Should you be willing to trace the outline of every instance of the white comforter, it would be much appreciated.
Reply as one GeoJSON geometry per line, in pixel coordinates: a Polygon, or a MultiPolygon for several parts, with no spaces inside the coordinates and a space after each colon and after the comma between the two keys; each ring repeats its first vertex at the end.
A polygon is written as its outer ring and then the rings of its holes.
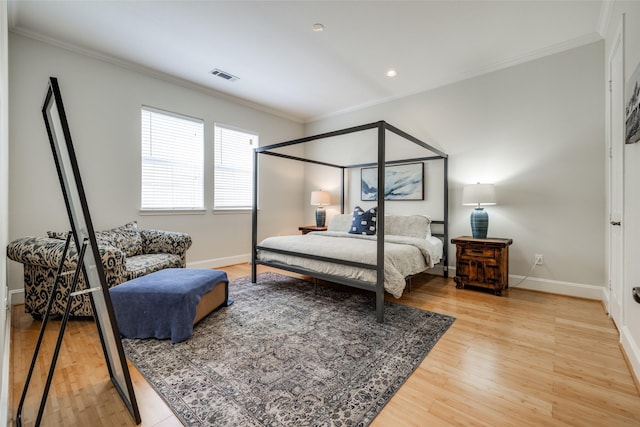
{"type": "MultiPolygon", "coordinates": [[[[355,235],[344,232],[327,231],[325,232],[314,232],[303,235],[269,237],[262,241],[259,246],[370,264],[376,265],[376,236],[355,235]]],[[[385,238],[385,253],[384,270],[385,278],[384,289],[399,299],[405,287],[405,277],[422,272],[438,263],[442,255],[443,243],[439,238],[431,237],[424,239],[388,234],[385,238]]],[[[332,275],[369,282],[374,286],[376,282],[376,270],[362,269],[344,265],[259,250],[257,255],[259,260],[267,262],[277,262],[332,275]]]]}

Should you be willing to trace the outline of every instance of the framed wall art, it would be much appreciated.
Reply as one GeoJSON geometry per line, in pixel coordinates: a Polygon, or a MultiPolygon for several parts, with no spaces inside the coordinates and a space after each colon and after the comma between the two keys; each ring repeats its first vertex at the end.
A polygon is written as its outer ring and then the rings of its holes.
{"type": "MultiPolygon", "coordinates": [[[[415,163],[387,166],[385,168],[385,183],[384,196],[385,200],[424,200],[424,163],[415,163]]],[[[361,168],[361,201],[373,201],[377,200],[377,185],[378,167],[361,168]]]]}

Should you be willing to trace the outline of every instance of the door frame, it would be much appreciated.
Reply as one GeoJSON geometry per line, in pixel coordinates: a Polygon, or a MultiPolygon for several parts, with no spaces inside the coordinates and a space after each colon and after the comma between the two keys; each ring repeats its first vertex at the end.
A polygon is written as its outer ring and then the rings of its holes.
{"type": "Polygon", "coordinates": [[[607,269],[607,308],[610,316],[620,331],[624,324],[624,305],[622,297],[625,287],[625,273],[624,262],[625,256],[624,239],[624,130],[625,56],[624,52],[625,44],[624,36],[625,24],[625,17],[623,13],[607,62],[608,81],[607,100],[608,113],[606,117],[607,121],[607,133],[608,201],[607,208],[608,212],[607,235],[608,250],[607,269]],[[614,108],[614,99],[621,103],[617,107],[622,115],[617,120],[613,120],[614,108]],[[615,60],[620,60],[620,69],[615,77],[612,73],[615,60]],[[622,138],[614,142],[614,132],[617,125],[622,138]],[[619,92],[616,97],[613,93],[614,89],[619,92]],[[619,174],[616,180],[614,174],[619,174]],[[614,206],[617,202],[621,206],[614,206]],[[613,188],[617,184],[619,188],[613,188]],[[613,197],[617,193],[619,197],[613,197]],[[613,225],[617,222],[621,225],[613,225]],[[618,59],[617,55],[622,55],[618,59]]]}
{"type": "Polygon", "coordinates": [[[8,224],[9,204],[9,181],[8,164],[9,148],[8,113],[9,109],[8,92],[9,83],[8,78],[8,2],[4,1],[0,3],[0,249],[0,314],[0,425],[7,425],[10,419],[9,410],[10,395],[9,378],[11,309],[9,297],[6,247],[8,243],[9,228],[8,224]]]}

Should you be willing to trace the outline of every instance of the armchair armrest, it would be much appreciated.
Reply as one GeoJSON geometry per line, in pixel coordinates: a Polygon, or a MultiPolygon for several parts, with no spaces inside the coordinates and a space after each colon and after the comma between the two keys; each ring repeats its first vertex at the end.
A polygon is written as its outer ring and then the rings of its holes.
{"type": "Polygon", "coordinates": [[[143,253],[147,254],[158,253],[168,253],[178,255],[184,259],[186,252],[190,247],[192,243],[191,235],[185,233],[150,229],[139,229],[142,240],[143,253]]]}
{"type": "MultiPolygon", "coordinates": [[[[42,237],[24,237],[11,241],[7,247],[7,256],[12,260],[22,263],[47,268],[57,269],[62,259],[65,244],[65,240],[42,237]]],[[[120,270],[124,271],[125,261],[125,254],[121,250],[109,245],[100,245],[98,247],[101,257],[102,264],[106,270],[120,270]]],[[[76,268],[78,257],[78,252],[74,243],[70,243],[69,252],[64,265],[64,270],[72,270],[76,268]]]]}

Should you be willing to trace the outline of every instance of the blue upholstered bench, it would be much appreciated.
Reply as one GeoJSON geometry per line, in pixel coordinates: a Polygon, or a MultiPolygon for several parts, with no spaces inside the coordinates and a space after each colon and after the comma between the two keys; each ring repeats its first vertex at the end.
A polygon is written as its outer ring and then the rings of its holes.
{"type": "Polygon", "coordinates": [[[158,271],[123,283],[110,289],[110,294],[118,327],[122,336],[128,338],[147,338],[154,337],[160,339],[171,338],[173,343],[184,341],[191,336],[194,325],[212,311],[221,306],[228,306],[231,302],[228,298],[228,280],[226,272],[206,269],[171,268],[158,271]]]}

